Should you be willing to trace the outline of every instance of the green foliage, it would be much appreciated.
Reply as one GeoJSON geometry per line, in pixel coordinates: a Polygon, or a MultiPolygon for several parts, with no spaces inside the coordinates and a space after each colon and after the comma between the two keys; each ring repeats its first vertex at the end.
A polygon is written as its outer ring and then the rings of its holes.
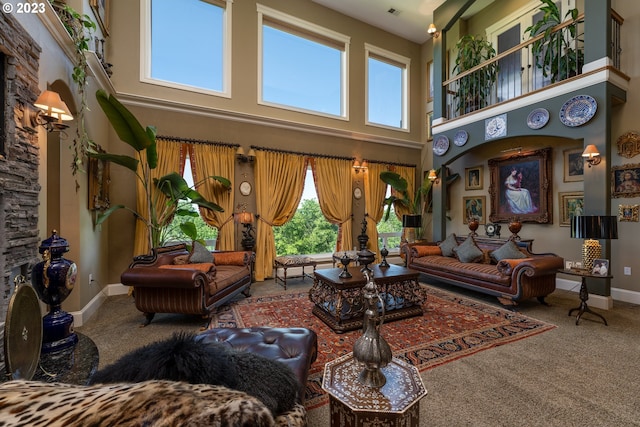
{"type": "Polygon", "coordinates": [[[185,202],[181,202],[172,221],[163,229],[162,242],[188,242],[197,241],[205,245],[205,241],[217,239],[218,233],[217,229],[206,224],[198,212],[195,206],[185,202]]]}
{"type": "Polygon", "coordinates": [[[317,201],[308,199],[303,201],[290,221],[279,227],[274,227],[274,233],[277,255],[311,254],[322,253],[331,253],[334,251],[337,238],[338,226],[329,223],[324,217],[317,201]]]}
{"type": "MultiPolygon", "coordinates": [[[[487,105],[493,86],[497,79],[498,67],[497,61],[490,64],[459,79],[459,85],[455,95],[456,101],[456,110],[462,113],[467,113],[487,105]]],[[[496,52],[491,43],[480,36],[469,35],[465,35],[456,43],[457,54],[453,71],[455,75],[465,72],[496,56],[496,52]]]]}
{"type": "MultiPolygon", "coordinates": [[[[390,214],[389,219],[385,221],[382,221],[377,224],[377,229],[378,233],[397,233],[402,231],[402,223],[395,214],[390,214]]],[[[399,235],[398,237],[392,237],[387,239],[387,249],[396,248],[400,247],[400,241],[401,239],[399,235]]],[[[390,207],[393,213],[393,206],[390,207]]],[[[381,243],[379,247],[382,247],[381,243]]]]}
{"type": "Polygon", "coordinates": [[[385,199],[382,203],[387,207],[383,219],[384,221],[388,221],[390,216],[391,209],[393,205],[400,205],[407,209],[409,214],[422,214],[421,204],[421,200],[427,198],[431,190],[433,183],[425,178],[419,187],[415,191],[413,195],[408,194],[408,181],[395,172],[389,171],[380,172],[380,179],[400,194],[398,195],[393,194],[385,199]]]}

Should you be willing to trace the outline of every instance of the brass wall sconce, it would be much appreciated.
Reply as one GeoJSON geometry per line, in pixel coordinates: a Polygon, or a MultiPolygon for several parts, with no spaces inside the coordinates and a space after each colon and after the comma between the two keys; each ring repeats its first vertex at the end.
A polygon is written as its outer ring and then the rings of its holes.
{"type": "Polygon", "coordinates": [[[360,162],[356,160],[353,165],[353,168],[356,174],[357,174],[362,171],[363,172],[365,172],[368,168],[367,161],[365,160],[361,162],[360,162]]]}
{"type": "Polygon", "coordinates": [[[439,37],[440,33],[437,29],[435,25],[436,24],[431,23],[428,28],[427,31],[427,33],[431,35],[432,37],[437,38],[439,37]]]}
{"type": "Polygon", "coordinates": [[[23,128],[33,130],[39,125],[43,126],[48,132],[61,131],[69,127],[69,125],[63,122],[73,120],[73,117],[64,101],[61,99],[59,94],[53,91],[44,90],[33,104],[38,110],[34,111],[27,106],[24,111],[23,120],[23,128]]]}
{"type": "Polygon", "coordinates": [[[600,164],[601,160],[600,154],[598,150],[595,145],[591,144],[584,149],[582,156],[588,164],[588,167],[594,166],[600,164]]]}
{"type": "Polygon", "coordinates": [[[246,155],[242,146],[239,146],[236,152],[236,159],[237,159],[239,163],[252,163],[255,161],[255,157],[256,157],[254,149],[252,147],[246,155]]]}
{"type": "Polygon", "coordinates": [[[435,169],[431,169],[428,174],[428,175],[427,179],[433,183],[437,184],[439,183],[439,179],[437,175],[437,173],[435,169]]]}

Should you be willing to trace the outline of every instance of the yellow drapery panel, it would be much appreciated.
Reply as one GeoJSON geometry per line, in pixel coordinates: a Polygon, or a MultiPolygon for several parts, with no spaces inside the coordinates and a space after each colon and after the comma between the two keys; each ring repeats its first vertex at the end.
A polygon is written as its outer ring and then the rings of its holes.
{"type": "Polygon", "coordinates": [[[300,202],[304,188],[307,162],[304,156],[285,153],[257,150],[254,171],[255,175],[256,199],[257,212],[260,216],[257,226],[256,245],[255,279],[260,282],[273,274],[273,263],[276,256],[275,241],[272,227],[282,225],[293,217],[300,202]]]}
{"type": "Polygon", "coordinates": [[[323,214],[328,221],[339,226],[338,239],[336,243],[336,251],[348,250],[353,246],[352,227],[352,167],[353,161],[346,159],[316,158],[311,162],[314,173],[315,183],[320,207],[323,214]]]}
{"type": "Polygon", "coordinates": [[[206,178],[210,176],[220,176],[233,181],[235,161],[235,149],[231,146],[206,144],[194,144],[189,146],[192,171],[197,190],[204,198],[217,204],[223,208],[224,212],[217,212],[204,208],[200,208],[200,214],[207,224],[218,229],[216,244],[216,250],[235,250],[235,236],[234,223],[231,219],[234,211],[234,192],[226,189],[216,180],[206,178]]]}
{"type": "Polygon", "coordinates": [[[364,175],[364,185],[365,211],[367,214],[367,234],[369,237],[368,248],[376,254],[376,262],[380,262],[379,255],[378,234],[377,225],[383,217],[384,211],[383,203],[386,193],[386,184],[380,178],[380,173],[387,170],[387,165],[376,163],[369,163],[364,175]]]}
{"type": "MultiPolygon", "coordinates": [[[[402,177],[407,180],[408,185],[407,190],[410,200],[410,204],[412,202],[415,194],[415,178],[416,168],[413,166],[397,166],[397,165],[390,168],[402,177]]],[[[398,218],[402,221],[402,216],[406,214],[413,214],[409,210],[398,204],[394,204],[395,211],[398,218]]],[[[395,190],[392,190],[392,194],[396,194],[395,190]]]]}
{"type": "MultiPolygon", "coordinates": [[[[159,178],[172,172],[183,173],[185,156],[181,155],[182,143],[158,138],[157,140],[158,166],[151,170],[147,169],[146,152],[140,152],[140,162],[137,173],[141,176],[149,176],[150,190],[152,193],[152,200],[156,201],[156,213],[166,199],[153,185],[153,178],[159,178]]],[[[136,226],[134,248],[134,256],[150,253],[151,245],[147,225],[142,221],[138,219],[136,222],[136,226]]],[[[149,218],[149,209],[147,205],[146,189],[141,181],[137,178],[136,183],[137,194],[136,211],[144,218],[149,218]]]]}

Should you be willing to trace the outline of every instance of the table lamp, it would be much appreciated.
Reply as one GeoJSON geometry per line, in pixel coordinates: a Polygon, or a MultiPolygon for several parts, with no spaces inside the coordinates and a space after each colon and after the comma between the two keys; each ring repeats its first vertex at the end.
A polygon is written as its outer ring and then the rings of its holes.
{"type": "Polygon", "coordinates": [[[603,239],[617,239],[617,218],[614,216],[573,216],[571,219],[571,225],[570,230],[571,234],[571,238],[578,238],[585,239],[582,248],[582,258],[583,268],[589,271],[593,268],[593,261],[601,257],[601,247],[598,240],[603,239]]]}
{"type": "Polygon", "coordinates": [[[403,233],[404,240],[410,243],[416,242],[416,229],[422,227],[422,222],[421,215],[403,215],[402,219],[403,233]]]}
{"type": "Polygon", "coordinates": [[[255,215],[250,212],[242,211],[234,215],[235,222],[243,225],[244,229],[242,232],[242,236],[241,244],[244,250],[253,250],[256,242],[255,237],[255,230],[253,224],[255,220],[255,215]]]}

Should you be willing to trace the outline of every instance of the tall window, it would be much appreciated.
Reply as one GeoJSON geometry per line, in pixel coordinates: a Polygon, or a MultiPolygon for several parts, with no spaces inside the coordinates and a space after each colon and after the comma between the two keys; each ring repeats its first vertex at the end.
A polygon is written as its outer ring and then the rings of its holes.
{"type": "Polygon", "coordinates": [[[367,44],[365,45],[367,60],[367,123],[370,124],[406,130],[408,129],[408,74],[410,59],[367,44]]]}
{"type": "Polygon", "coordinates": [[[230,65],[230,7],[225,0],[182,0],[178,2],[171,0],[145,0],[143,4],[142,16],[146,21],[146,35],[143,54],[142,81],[189,90],[211,92],[228,96],[230,65]]]}
{"type": "Polygon", "coordinates": [[[263,6],[258,4],[258,11],[260,32],[259,55],[259,103],[306,112],[334,117],[347,118],[347,65],[349,38],[345,36],[263,6]]]}

